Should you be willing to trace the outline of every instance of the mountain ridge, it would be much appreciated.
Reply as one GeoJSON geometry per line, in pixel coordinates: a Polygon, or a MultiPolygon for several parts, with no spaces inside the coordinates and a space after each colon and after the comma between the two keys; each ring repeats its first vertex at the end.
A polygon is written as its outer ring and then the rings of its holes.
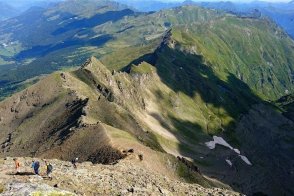
{"type": "MultiPolygon", "coordinates": [[[[149,77],[144,74],[138,78],[138,73],[134,72],[132,78],[124,73],[119,73],[113,74],[108,70],[96,58],[92,58],[84,64],[82,68],[71,73],[56,73],[33,86],[20,97],[27,96],[16,105],[16,108],[10,109],[13,113],[17,113],[16,119],[12,118],[12,124],[20,118],[24,118],[24,121],[12,132],[3,133],[11,136],[9,141],[5,140],[3,146],[2,156],[7,154],[17,156],[24,154],[32,156],[59,158],[65,160],[69,160],[78,155],[81,161],[91,161],[95,163],[100,163],[107,164],[118,161],[124,157],[123,150],[130,148],[140,152],[144,155],[145,164],[154,171],[164,175],[168,173],[170,177],[178,179],[180,178],[190,182],[196,182],[206,187],[217,186],[227,186],[215,180],[212,181],[203,177],[198,171],[188,169],[186,165],[179,161],[173,156],[166,153],[162,146],[158,142],[154,134],[163,134],[163,137],[174,138],[167,130],[163,129],[156,133],[150,132],[148,127],[142,124],[143,119],[140,113],[144,112],[146,103],[139,93],[140,89],[136,90],[132,85],[149,86],[147,82],[149,77]],[[30,97],[33,90],[33,97],[41,97],[35,89],[37,85],[43,87],[51,83],[51,89],[54,89],[50,80],[57,81],[57,89],[47,94],[58,96],[58,90],[61,94],[62,98],[50,98],[51,101],[45,101],[34,100],[38,103],[31,103],[30,97]],[[35,108],[41,107],[41,111],[34,109],[26,114],[22,113],[27,110],[21,109],[27,104],[31,105],[35,108]],[[44,122],[41,126],[37,126],[35,130],[32,126],[35,122],[40,120],[44,122]],[[47,110],[53,107],[59,107],[61,111],[66,106],[65,112],[66,116],[56,109],[47,110]],[[49,116],[54,113],[54,117],[47,118],[46,123],[42,119],[44,115],[49,116]],[[22,149],[29,144],[31,151],[24,152],[22,149]],[[60,120],[67,123],[65,127],[59,125],[60,120]],[[127,84],[133,80],[133,79],[140,84],[127,84]],[[82,148],[78,144],[88,143],[82,148]],[[116,77],[118,88],[113,79],[116,77]],[[30,135],[24,130],[30,129],[30,135]],[[67,91],[63,92],[59,88],[63,88],[67,91]],[[131,104],[128,101],[135,98],[131,104]],[[75,115],[78,109],[79,115],[75,115]],[[34,142],[40,140],[39,144],[34,142]],[[126,88],[124,85],[131,85],[126,88]],[[64,84],[61,85],[59,79],[64,84]],[[20,146],[15,149],[16,145],[20,146]],[[171,168],[170,162],[173,163],[171,168]],[[48,133],[50,137],[46,136],[48,133]]],[[[8,125],[9,118],[4,115],[1,119],[1,126],[8,125]]],[[[9,109],[10,105],[5,102],[0,107],[2,109],[9,109]]],[[[148,119],[148,126],[160,126],[151,124],[148,119]]],[[[43,90],[38,92],[42,94],[43,90]]],[[[9,125],[10,129],[14,127],[9,125]]]]}
{"type": "MultiPolygon", "coordinates": [[[[95,31],[91,36],[101,37],[103,33],[115,37],[99,47],[90,50],[99,52],[99,58],[92,57],[85,62],[82,60],[89,54],[70,59],[72,63],[84,62],[79,68],[54,72],[28,88],[0,102],[0,142],[2,146],[0,156],[26,156],[70,160],[78,156],[81,161],[108,164],[124,161],[129,150],[137,152],[143,156],[144,166],[161,175],[167,175],[173,179],[178,179],[208,187],[231,187],[238,192],[251,195],[259,193],[276,195],[293,193],[291,170],[294,124],[290,116],[271,101],[293,92],[293,41],[276,25],[268,20],[249,17],[238,17],[234,15],[192,6],[183,7],[154,13],[143,13],[125,16],[115,22],[107,22],[94,27],[95,31]]],[[[75,35],[75,30],[70,28],[64,34],[75,35]]],[[[85,33],[91,33],[88,28],[85,33]]]]}
{"type": "Polygon", "coordinates": [[[156,11],[173,8],[185,5],[194,5],[199,6],[210,9],[215,9],[220,11],[224,11],[238,16],[245,17],[268,17],[274,21],[282,27],[293,39],[294,33],[292,26],[293,26],[293,21],[292,17],[293,13],[293,3],[289,2],[271,2],[261,1],[243,2],[221,1],[217,2],[193,1],[175,2],[165,3],[163,2],[159,3],[156,1],[148,1],[148,5],[144,4],[144,0],[132,2],[132,1],[125,0],[124,3],[133,7],[138,10],[143,11],[156,11]]]}
{"type": "MultiPolygon", "coordinates": [[[[270,100],[279,98],[284,95],[284,91],[292,91],[290,83],[293,79],[284,71],[280,70],[282,66],[289,66],[285,61],[285,57],[277,59],[273,58],[274,54],[269,50],[274,51],[273,45],[280,45],[274,52],[282,57],[286,50],[292,55],[291,45],[293,44],[282,30],[277,27],[271,21],[260,19],[240,18],[224,13],[191,6],[182,7],[155,13],[137,13],[123,8],[120,11],[120,6],[116,4],[113,9],[118,9],[112,14],[111,8],[107,8],[106,13],[103,7],[102,12],[97,14],[90,12],[94,16],[89,18],[82,16],[78,17],[62,13],[57,20],[51,10],[45,12],[53,14],[45,17],[40,21],[51,19],[45,23],[40,31],[47,35],[49,26],[52,32],[45,38],[38,35],[34,36],[30,33],[30,29],[25,30],[28,38],[17,33],[16,40],[19,35],[25,44],[18,43],[14,39],[10,38],[13,44],[11,46],[3,45],[5,53],[1,58],[6,59],[10,64],[1,66],[4,95],[7,82],[15,85],[14,80],[22,81],[43,73],[50,73],[55,70],[60,68],[60,64],[65,65],[79,65],[92,55],[98,57],[113,69],[118,70],[128,65],[134,60],[145,54],[150,53],[155,50],[166,30],[170,28],[176,29],[189,23],[194,24],[202,28],[205,22],[202,17],[207,19],[206,23],[210,28],[206,30],[210,36],[206,38],[207,42],[195,39],[185,40],[197,46],[190,47],[199,47],[205,53],[205,57],[215,61],[211,57],[218,56],[222,63],[218,68],[225,69],[224,65],[229,66],[227,71],[231,70],[241,77],[245,79],[240,70],[250,65],[266,64],[260,68],[268,67],[272,64],[278,64],[267,70],[262,70],[267,74],[263,75],[259,75],[260,71],[256,70],[256,79],[263,78],[259,81],[251,81],[250,75],[247,70],[241,71],[247,74],[246,78],[250,84],[250,88],[268,88],[273,84],[275,91],[263,90],[262,94],[267,94],[265,98],[270,100]],[[254,44],[251,40],[247,45],[235,36],[228,36],[220,26],[221,23],[227,26],[227,29],[232,29],[232,35],[239,33],[246,34],[250,37],[261,41],[254,44]],[[215,51],[216,48],[231,53],[232,62],[219,53],[213,54],[208,51],[215,51]],[[52,29],[51,25],[55,24],[56,20],[68,24],[56,29],[52,29]],[[269,46],[263,46],[261,42],[262,37],[268,38],[269,46]],[[81,23],[86,24],[84,32],[76,32],[81,23]],[[244,57],[248,53],[238,52],[243,49],[253,51],[251,55],[244,57]],[[28,48],[13,52],[20,45],[27,45],[28,48]],[[121,61],[124,60],[124,63],[117,63],[113,60],[116,55],[121,61]],[[130,24],[126,25],[123,21],[124,16],[128,18],[130,24]],[[120,14],[120,18],[108,18],[117,13],[120,14]],[[242,26],[234,26],[232,21],[242,23],[242,26]],[[262,33],[258,25],[262,26],[268,31],[262,33]],[[211,48],[210,40],[219,44],[211,48]],[[279,80],[286,83],[286,88],[279,84],[279,80]],[[145,20],[157,21],[155,23],[144,23],[145,20]],[[109,20],[95,20],[104,16],[109,20]],[[44,45],[36,45],[42,40],[44,45]],[[33,36],[35,40],[26,40],[33,36]],[[181,14],[183,11],[187,12],[185,15],[181,14]],[[248,26],[249,30],[245,30],[245,26],[248,26]],[[225,49],[220,42],[226,45],[225,49]],[[128,48],[123,51],[121,47],[128,48]],[[273,77],[271,72],[274,72],[275,77],[273,77]],[[258,54],[264,55],[258,58],[258,54]],[[55,32],[56,36],[50,35],[55,32]],[[282,73],[283,77],[277,76],[282,73]],[[256,48],[251,46],[257,44],[256,48]],[[233,28],[238,28],[234,32],[233,28]],[[38,69],[40,65],[43,69],[38,69]],[[219,19],[223,18],[225,22],[219,19]],[[274,78],[280,78],[278,81],[274,78]],[[233,41],[237,43],[233,45],[233,41]],[[23,66],[19,66],[20,62],[23,66]],[[56,43],[59,38],[61,39],[56,43]]],[[[187,26],[190,31],[186,35],[194,34],[198,36],[203,36],[203,31],[195,31],[195,27],[187,26]]],[[[220,62],[209,62],[213,65],[220,64],[220,62]]],[[[36,22],[35,26],[40,26],[39,22],[36,22]]],[[[19,25],[16,23],[10,26],[19,25]]],[[[44,14],[42,10],[40,15],[44,14]]],[[[260,89],[256,90],[260,93],[260,89]]]]}
{"type": "MultiPolygon", "coordinates": [[[[92,58],[79,69],[71,72],[62,72],[56,73],[17,95],[4,101],[0,105],[1,114],[12,112],[12,118],[2,115],[0,125],[3,132],[1,138],[10,138],[2,143],[4,147],[1,156],[8,154],[16,156],[23,155],[60,158],[64,160],[69,160],[78,155],[82,161],[91,161],[95,163],[111,163],[124,157],[122,153],[126,149],[133,149],[143,154],[146,164],[155,171],[163,174],[168,173],[175,179],[178,175],[190,182],[194,182],[207,186],[220,186],[220,184],[206,179],[193,172],[184,170],[179,173],[180,164],[174,157],[183,156],[194,162],[199,170],[209,176],[217,171],[224,171],[228,174],[226,180],[222,179],[221,181],[231,185],[236,179],[234,172],[230,170],[226,162],[215,164],[215,159],[223,159],[236,156],[224,149],[220,154],[210,150],[201,143],[210,139],[209,134],[222,134],[231,145],[235,136],[230,138],[228,134],[234,134],[229,131],[230,122],[225,111],[215,111],[214,106],[204,105],[214,100],[209,95],[206,100],[196,99],[192,100],[186,91],[174,93],[175,88],[161,82],[163,76],[157,73],[161,65],[157,63],[155,67],[143,61],[132,67],[129,74],[122,72],[113,72],[109,70],[98,60],[92,58]],[[42,101],[42,95],[48,84],[53,92],[47,92],[52,98],[42,101]],[[172,169],[169,164],[162,160],[162,156],[174,161],[178,166],[172,169]],[[59,120],[66,121],[69,126],[60,130],[59,120]],[[204,156],[211,166],[202,165],[202,159],[197,156],[204,156]],[[42,122],[46,113],[46,123],[36,127],[34,122],[42,122]],[[222,133],[216,128],[220,125],[229,132],[222,133]],[[87,140],[85,148],[76,148],[80,142],[84,143],[87,140]],[[65,109],[66,115],[51,107],[65,109]],[[27,145],[31,146],[31,152],[23,151],[27,145]],[[156,162],[161,164],[160,168],[149,165],[156,162]],[[207,121],[208,115],[210,123],[206,125],[202,121],[207,121]],[[46,131],[51,135],[47,141],[46,131]],[[40,87],[39,93],[36,92],[36,86],[40,87]],[[25,110],[28,106],[36,109],[25,110]],[[26,130],[30,130],[33,134],[28,134],[26,130]],[[226,117],[219,117],[220,112],[226,117]],[[224,127],[227,122],[229,127],[224,127]],[[34,148],[40,150],[34,152],[34,148]],[[196,110],[195,101],[198,105],[196,110]],[[11,104],[16,106],[10,108],[11,104]],[[210,108],[204,110],[205,106],[210,108]],[[220,118],[222,123],[218,124],[220,118]],[[46,128],[47,124],[52,126],[46,128]],[[39,144],[32,141],[39,141],[39,144]],[[100,141],[98,146],[96,141],[100,141]],[[25,115],[24,111],[28,111],[25,115]]],[[[233,164],[240,169],[242,180],[258,175],[260,179],[258,189],[240,189],[234,186],[235,189],[241,192],[252,193],[259,191],[266,193],[273,191],[268,184],[268,180],[261,176],[266,168],[261,169],[257,161],[258,154],[251,152],[249,146],[257,145],[255,149],[262,149],[256,142],[251,143],[245,138],[254,137],[255,132],[246,126],[253,123],[249,116],[257,116],[253,119],[261,119],[257,124],[267,122],[271,134],[277,130],[281,123],[288,126],[294,126],[283,117],[272,110],[270,106],[253,106],[248,115],[244,113],[241,121],[237,123],[236,133],[239,138],[243,138],[240,145],[242,153],[246,154],[254,166],[250,167],[236,159],[233,164]],[[273,119],[278,119],[279,123],[273,125],[273,119]],[[259,116],[265,111],[264,120],[259,116]]],[[[270,155],[262,150],[265,162],[270,155]]],[[[206,84],[213,90],[215,83],[206,84]]],[[[282,191],[281,187],[275,186],[278,191],[282,191]]],[[[287,156],[288,150],[281,151],[287,156]]],[[[161,52],[165,52],[167,48],[161,48],[161,52]]],[[[264,143],[268,136],[264,133],[264,143]]],[[[292,131],[287,132],[291,138],[292,131]]],[[[280,174],[280,167],[276,173],[280,174]]],[[[227,88],[224,83],[222,88],[227,88]]],[[[274,165],[276,160],[271,161],[274,165]]],[[[242,97],[236,94],[239,99],[242,97]]],[[[183,69],[188,68],[183,65],[183,69]]],[[[276,166],[267,166],[271,168],[276,166]]],[[[234,146],[238,146],[237,142],[234,146]]]]}

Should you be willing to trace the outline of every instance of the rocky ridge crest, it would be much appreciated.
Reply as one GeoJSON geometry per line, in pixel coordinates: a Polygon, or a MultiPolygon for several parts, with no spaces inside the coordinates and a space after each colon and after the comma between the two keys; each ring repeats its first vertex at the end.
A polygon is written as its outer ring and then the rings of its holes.
{"type": "MultiPolygon", "coordinates": [[[[41,194],[48,195],[52,194],[59,195],[141,195],[240,195],[239,193],[219,188],[203,188],[201,185],[184,183],[179,181],[172,180],[164,176],[156,174],[140,167],[134,162],[140,160],[132,160],[132,156],[114,165],[109,165],[93,164],[89,162],[79,163],[77,169],[73,168],[70,162],[66,162],[57,160],[48,160],[54,166],[53,178],[51,181],[44,177],[33,175],[31,172],[30,164],[33,159],[31,158],[18,158],[22,164],[20,175],[14,175],[14,163],[12,158],[0,159],[0,183],[2,190],[2,195],[22,195],[29,194],[34,195],[41,194]]],[[[41,166],[41,175],[44,175],[45,169],[41,166]]]]}

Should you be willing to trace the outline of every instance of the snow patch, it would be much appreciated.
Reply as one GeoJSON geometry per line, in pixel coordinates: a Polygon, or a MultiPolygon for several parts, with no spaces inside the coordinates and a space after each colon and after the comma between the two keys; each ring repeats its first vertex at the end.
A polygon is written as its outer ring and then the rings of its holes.
{"type": "Polygon", "coordinates": [[[232,167],[233,164],[232,163],[230,160],[226,159],[226,162],[232,167]]]}
{"type": "Polygon", "coordinates": [[[246,156],[240,155],[239,155],[244,162],[248,165],[252,165],[252,164],[248,159],[246,156]]]}
{"type": "Polygon", "coordinates": [[[215,142],[213,141],[209,141],[211,142],[207,142],[205,143],[208,148],[210,149],[214,149],[215,147],[215,142]]]}
{"type": "Polygon", "coordinates": [[[205,143],[208,148],[213,149],[214,149],[216,144],[222,145],[231,149],[233,149],[232,146],[231,146],[221,137],[213,136],[214,141],[207,142],[205,143]]]}
{"type": "Polygon", "coordinates": [[[240,154],[240,150],[238,149],[232,149],[238,154],[240,154]]]}
{"type": "MultiPolygon", "coordinates": [[[[218,144],[224,146],[232,150],[236,153],[238,154],[238,155],[246,164],[251,166],[252,164],[246,156],[241,155],[241,153],[239,149],[234,148],[221,137],[215,136],[213,136],[213,141],[206,142],[205,144],[208,148],[212,150],[215,149],[217,143],[218,144]]],[[[233,165],[231,161],[227,159],[226,158],[226,162],[231,166],[233,165]]]]}

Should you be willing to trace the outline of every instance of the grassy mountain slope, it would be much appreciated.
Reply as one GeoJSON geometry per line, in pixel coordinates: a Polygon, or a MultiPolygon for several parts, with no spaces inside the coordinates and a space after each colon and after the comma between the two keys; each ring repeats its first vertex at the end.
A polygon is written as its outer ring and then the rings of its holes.
{"type": "MultiPolygon", "coordinates": [[[[153,44],[152,40],[164,32],[164,27],[156,26],[150,28],[151,22],[146,24],[143,15],[138,19],[137,14],[118,3],[92,0],[87,1],[78,1],[61,3],[49,9],[37,9],[29,10],[18,18],[12,19],[1,25],[1,41],[3,44],[0,50],[0,62],[2,94],[11,92],[11,87],[15,86],[15,82],[19,82],[38,75],[51,72],[65,66],[77,66],[93,55],[99,57],[126,47],[132,46],[134,48],[124,51],[133,55],[132,59],[134,59],[147,52],[150,52],[153,44]],[[111,43],[106,45],[109,41],[111,43]],[[140,35],[147,34],[144,36],[140,35]],[[125,21],[130,20],[130,22],[125,21]]],[[[127,60],[126,65],[132,60],[127,60]]]]}
{"type": "Polygon", "coordinates": [[[123,158],[125,149],[134,149],[144,156],[146,167],[163,174],[169,173],[172,178],[183,178],[190,182],[196,182],[206,186],[225,186],[215,180],[230,184],[235,190],[250,194],[260,191],[266,193],[275,193],[279,192],[288,193],[289,184],[280,184],[283,178],[292,178],[284,173],[285,169],[291,166],[283,164],[283,168],[275,167],[282,157],[287,162],[291,156],[289,143],[278,135],[272,142],[279,141],[278,146],[273,145],[263,149],[263,143],[256,141],[255,136],[263,132],[255,132],[254,125],[258,127],[266,123],[270,131],[262,134],[264,139],[274,134],[282,134],[285,139],[293,138],[293,122],[291,122],[258,99],[243,82],[232,76],[229,83],[222,81],[202,62],[199,56],[186,53],[165,44],[156,51],[157,58],[155,62],[155,67],[145,62],[131,66],[129,74],[122,72],[111,72],[100,62],[93,58],[85,64],[78,70],[53,74],[24,91],[8,99],[1,103],[1,118],[2,140],[3,150],[1,155],[53,157],[68,160],[76,156],[98,163],[108,163],[123,158]],[[215,151],[209,150],[203,143],[210,140],[212,134],[221,134],[230,144],[240,149],[253,162],[254,166],[248,166],[244,163],[232,152],[224,148],[219,148],[215,151]],[[176,160],[174,156],[184,156],[191,160],[197,165],[197,170],[189,169],[176,160]],[[254,103],[259,105],[252,108],[255,113],[244,114],[242,118],[238,120],[239,114],[250,109],[254,103]],[[275,175],[284,177],[276,177],[276,181],[271,182],[266,173],[270,171],[275,175]],[[234,160],[234,170],[224,161],[229,157],[234,160]],[[209,180],[199,175],[198,170],[214,180],[209,180]],[[168,65],[170,70],[177,74],[164,74],[168,65]],[[273,153],[277,154],[270,164],[267,162],[273,153]],[[193,93],[185,89],[186,84],[193,88],[193,93]],[[182,72],[178,70],[177,63],[182,63],[182,72]],[[187,64],[183,59],[183,54],[192,64],[187,64]],[[167,64],[174,56],[177,61],[167,64]],[[78,144],[87,143],[82,149],[78,144]],[[255,144],[254,152],[249,148],[255,144]],[[183,83],[175,83],[184,78],[183,83]],[[238,83],[238,88],[230,85],[238,83]],[[47,88],[53,91],[44,93],[47,88]],[[252,180],[258,176],[259,181],[252,180]],[[268,116],[262,115],[265,110],[268,116]],[[245,87],[240,91],[239,86],[245,87]],[[255,114],[254,119],[249,118],[255,114]],[[261,155],[265,158],[259,159],[261,155]]]}
{"type": "MultiPolygon", "coordinates": [[[[177,141],[175,137],[163,128],[164,132],[155,132],[148,126],[155,126],[156,119],[150,114],[146,114],[144,100],[146,99],[143,87],[151,86],[151,84],[141,84],[149,81],[147,76],[131,76],[125,73],[118,73],[113,75],[96,59],[92,58],[84,68],[68,73],[58,73],[51,75],[24,91],[17,94],[1,103],[1,112],[9,112],[1,117],[1,135],[3,148],[0,155],[51,157],[69,160],[74,157],[79,156],[82,161],[92,161],[96,163],[111,163],[124,157],[123,151],[132,148],[144,154],[144,160],[146,160],[146,167],[163,174],[168,174],[173,178],[183,178],[190,182],[196,182],[205,186],[224,186],[207,180],[194,170],[190,170],[173,156],[166,154],[163,146],[159,143],[157,139],[163,133],[177,141]],[[44,94],[46,87],[51,91],[44,94]],[[150,120],[144,119],[149,116],[150,120]]],[[[151,81],[156,84],[158,80],[151,81]]],[[[163,84],[161,88],[167,88],[163,84]]],[[[150,92],[148,96],[154,96],[150,92]]],[[[161,125],[156,123],[159,128],[161,125]]]]}
{"type": "Polygon", "coordinates": [[[208,2],[202,1],[198,1],[189,0],[182,2],[159,2],[155,0],[148,1],[142,0],[135,1],[129,0],[124,0],[123,3],[132,7],[137,10],[145,12],[152,11],[156,11],[173,8],[185,5],[195,5],[211,9],[215,9],[233,13],[236,15],[243,17],[247,16],[248,17],[256,16],[260,17],[261,15],[269,18],[282,27],[292,38],[294,37],[293,20],[294,5],[293,2],[269,2],[263,1],[242,2],[222,1],[217,2],[206,1],[208,2]]]}
{"type": "MultiPolygon", "coordinates": [[[[145,166],[160,173],[169,173],[172,178],[184,178],[190,182],[197,182],[206,186],[223,186],[220,181],[243,193],[252,194],[260,192],[273,195],[293,193],[291,170],[291,159],[293,155],[293,131],[294,123],[275,107],[263,100],[268,99],[273,100],[293,91],[293,41],[274,24],[266,20],[247,18],[241,18],[225,13],[189,6],[180,8],[153,13],[126,16],[114,22],[107,22],[94,27],[95,33],[110,34],[115,37],[92,51],[97,56],[101,56],[101,62],[93,57],[79,69],[52,74],[31,87],[0,103],[0,120],[2,151],[0,155],[54,157],[68,160],[79,155],[82,160],[90,160],[97,163],[109,163],[123,158],[125,149],[134,148],[148,157],[145,166]],[[251,166],[247,165],[235,151],[219,146],[214,150],[210,150],[205,144],[214,135],[222,136],[233,148],[237,148],[252,162],[251,166]],[[195,164],[188,169],[176,156],[184,156],[195,164]],[[225,160],[232,160],[232,168],[225,160]],[[78,148],[83,143],[88,143],[82,148],[78,148]],[[197,173],[198,168],[205,177],[197,173]]],[[[76,25],[70,25],[54,33],[61,35],[75,33],[76,25]]],[[[23,66],[23,71],[29,68],[33,70],[34,65],[23,66]]]]}
{"type": "MultiPolygon", "coordinates": [[[[72,7],[65,3],[48,10],[30,10],[27,14],[31,13],[33,18],[40,17],[39,21],[27,28],[15,28],[24,22],[11,20],[5,24],[2,33],[2,40],[13,41],[11,45],[2,48],[0,52],[4,61],[0,67],[1,71],[2,94],[6,93],[16,81],[22,81],[43,73],[49,73],[63,66],[71,66],[80,64],[92,55],[99,58],[112,69],[119,69],[131,64],[134,60],[151,53],[155,50],[166,30],[172,27],[175,38],[185,44],[186,48],[204,56],[206,62],[213,66],[213,70],[223,79],[230,73],[242,80],[263,98],[273,100],[285,95],[285,91],[292,92],[293,88],[293,41],[271,22],[266,20],[244,19],[227,14],[195,7],[184,7],[151,14],[140,14],[121,7],[119,4],[113,3],[104,7],[97,3],[98,9],[81,12],[74,3],[72,7]],[[14,34],[8,34],[13,28],[14,34]],[[26,33],[19,34],[19,30],[26,33]],[[32,30],[39,27],[38,31],[32,30]],[[118,57],[120,62],[115,61],[118,57]],[[5,25],[10,25],[8,29],[5,25]]],[[[87,1],[91,6],[94,1],[87,1]]]]}
{"type": "MultiPolygon", "coordinates": [[[[247,19],[239,18],[231,15],[194,7],[183,7],[178,9],[174,9],[170,11],[163,11],[150,16],[150,18],[171,26],[174,40],[180,42],[182,50],[203,56],[205,63],[211,66],[213,70],[222,80],[226,80],[229,75],[232,74],[246,83],[253,91],[264,99],[274,100],[284,95],[287,92],[293,92],[293,63],[290,57],[294,55],[293,50],[293,42],[279,27],[267,20],[247,19]]],[[[123,58],[132,58],[122,50],[117,49],[119,52],[107,54],[102,60],[107,65],[114,63],[106,60],[113,59],[121,51],[123,58]],[[108,54],[111,57],[107,58],[108,54]]],[[[146,53],[140,57],[148,56],[146,53]]]]}
{"type": "Polygon", "coordinates": [[[211,20],[205,18],[205,9],[201,14],[201,9],[197,12],[192,8],[186,7],[184,10],[172,11],[170,20],[185,20],[183,21],[178,21],[180,27],[172,29],[175,40],[184,44],[183,50],[191,50],[192,53],[200,54],[204,57],[204,61],[212,67],[215,72],[223,79],[229,74],[233,74],[247,84],[261,96],[268,99],[274,99],[286,94],[285,90],[293,91],[293,80],[292,76],[293,70],[293,63],[289,57],[294,55],[294,42],[283,33],[278,27],[266,20],[242,19],[230,15],[220,16],[213,16],[209,11],[208,14],[211,20]],[[181,11],[180,18],[176,13],[181,11]]]}
{"type": "Polygon", "coordinates": [[[173,128],[180,130],[179,135],[175,134],[180,141],[179,148],[180,154],[190,157],[197,163],[211,176],[217,176],[229,184],[235,184],[234,187],[248,194],[252,194],[258,191],[269,194],[277,194],[281,192],[288,194],[294,190],[287,193],[288,189],[291,185],[283,182],[292,177],[287,171],[291,166],[290,156],[293,156],[291,141],[293,141],[293,123],[278,112],[276,112],[274,107],[264,103],[244,82],[232,74],[224,80],[216,74],[222,72],[213,72],[204,62],[204,57],[180,50],[185,47],[171,38],[167,45],[156,52],[156,60],[153,62],[162,81],[180,95],[190,99],[177,99],[170,95],[160,94],[161,98],[157,102],[163,105],[158,118],[164,127],[173,130],[173,128]],[[213,134],[220,134],[224,136],[229,143],[237,147],[250,158],[254,165],[253,167],[249,167],[239,162],[237,156],[229,150],[220,149],[216,152],[207,152],[200,143],[206,140],[204,135],[198,133],[213,134]],[[223,160],[226,159],[233,160],[237,171],[228,169],[225,162],[221,163],[215,160],[223,160]],[[259,188],[255,189],[250,186],[244,186],[243,183],[254,184],[259,188]],[[271,181],[271,176],[275,176],[274,185],[267,182],[271,181]],[[266,170],[271,171],[271,175],[266,176],[266,170]],[[191,141],[195,146],[191,145],[186,141],[191,141]],[[279,158],[272,158],[273,153],[279,158]],[[286,164],[280,164],[281,159],[286,164]],[[167,108],[173,108],[171,111],[167,108]],[[205,158],[203,161],[203,154],[205,158]]]}
{"type": "MultiPolygon", "coordinates": [[[[40,60],[44,64],[49,60],[50,65],[44,67],[44,71],[51,70],[55,63],[61,64],[64,62],[57,60],[73,55],[74,50],[80,47],[93,46],[100,46],[112,37],[110,36],[101,36],[101,34],[92,32],[92,28],[101,24],[121,19],[125,15],[133,14],[132,10],[125,10],[125,8],[116,3],[111,2],[107,3],[103,1],[87,0],[89,1],[77,1],[63,2],[47,9],[39,8],[33,8],[27,11],[20,16],[7,21],[1,25],[1,41],[3,45],[1,55],[2,60],[7,64],[16,65],[20,65],[33,64],[37,58],[36,64],[40,65],[40,60]],[[60,56],[61,51],[66,55],[60,56]],[[86,32],[79,32],[84,28],[86,32]],[[56,51],[60,52],[56,56],[56,51]]],[[[15,80],[17,79],[22,80],[21,76],[16,75],[16,78],[11,78],[15,80]]]]}
{"type": "Polygon", "coordinates": [[[249,15],[253,16],[253,14],[256,10],[264,16],[268,17],[269,18],[279,25],[293,38],[294,37],[293,20],[294,6],[290,1],[289,3],[285,2],[275,2],[271,3],[267,2],[257,1],[256,2],[246,3],[221,2],[211,2],[199,3],[199,5],[204,7],[209,8],[227,11],[241,16],[244,15],[249,15]]]}

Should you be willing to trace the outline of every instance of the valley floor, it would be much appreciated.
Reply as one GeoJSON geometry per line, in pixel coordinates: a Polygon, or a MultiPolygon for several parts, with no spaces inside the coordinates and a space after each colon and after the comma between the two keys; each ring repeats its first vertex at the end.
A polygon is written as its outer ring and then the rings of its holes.
{"type": "Polygon", "coordinates": [[[94,165],[88,162],[83,163],[79,163],[77,169],[73,168],[71,163],[57,160],[52,160],[48,161],[54,166],[53,176],[52,181],[45,177],[45,171],[44,162],[40,159],[41,167],[40,171],[41,176],[34,175],[30,166],[32,162],[33,158],[19,158],[21,165],[21,169],[19,174],[15,176],[14,162],[12,158],[0,159],[0,187],[1,195],[241,195],[228,190],[216,188],[208,189],[196,184],[190,184],[172,180],[165,177],[146,170],[135,163],[139,161],[129,157],[114,165],[94,165]]]}

